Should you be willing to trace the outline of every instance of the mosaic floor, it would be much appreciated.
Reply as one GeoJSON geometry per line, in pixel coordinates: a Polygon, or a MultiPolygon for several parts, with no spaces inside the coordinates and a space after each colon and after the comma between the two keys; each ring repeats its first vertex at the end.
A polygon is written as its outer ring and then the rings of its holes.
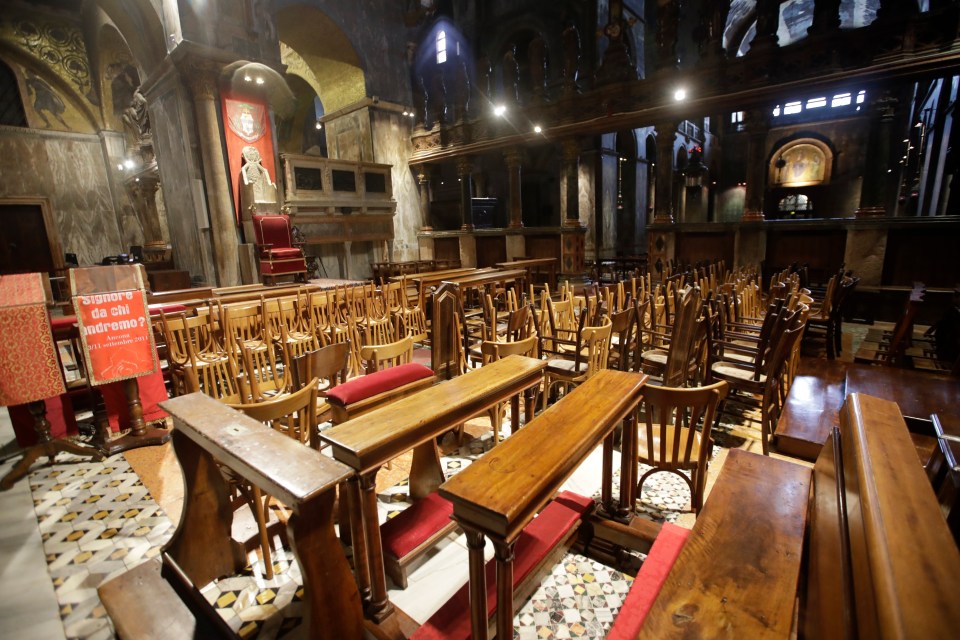
{"type": "MultiPolygon", "coordinates": [[[[36,468],[29,479],[49,570],[59,604],[61,618],[68,638],[96,639],[113,637],[113,629],[97,597],[96,586],[147,559],[156,556],[175,528],[121,454],[100,463],[63,456],[57,466],[36,468]]],[[[602,638],[609,629],[633,578],[584,557],[568,554],[515,617],[515,638],[602,638]]],[[[251,564],[239,575],[217,581],[201,590],[206,599],[241,637],[266,639],[296,637],[302,614],[299,603],[302,593],[299,570],[292,553],[276,540],[273,557],[275,577],[270,581],[263,579],[262,562],[254,551],[250,555],[251,564]]],[[[675,522],[689,515],[689,491],[681,478],[661,472],[647,480],[637,505],[638,512],[654,520],[675,522]]],[[[448,479],[492,447],[492,434],[488,431],[458,447],[448,447],[442,462],[448,479]]],[[[377,495],[383,522],[409,506],[405,480],[377,495]]],[[[726,446],[742,446],[746,439],[757,437],[742,427],[725,426],[717,432],[717,440],[726,446]]],[[[467,555],[457,550],[455,536],[450,536],[446,555],[463,570],[467,555]]],[[[438,607],[444,598],[433,595],[438,607]]],[[[508,422],[502,435],[510,435],[508,422]]]]}

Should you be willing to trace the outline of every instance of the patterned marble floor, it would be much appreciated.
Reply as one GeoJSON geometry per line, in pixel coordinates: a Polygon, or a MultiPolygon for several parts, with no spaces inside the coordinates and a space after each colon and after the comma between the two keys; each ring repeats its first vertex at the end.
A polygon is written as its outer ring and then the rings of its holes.
{"type": "MultiPolygon", "coordinates": [[[[112,638],[113,630],[95,591],[99,584],[149,558],[156,557],[175,528],[121,454],[99,463],[63,455],[53,467],[37,467],[28,477],[51,580],[55,590],[66,637],[88,639],[112,638]]],[[[603,638],[617,612],[633,578],[584,557],[568,554],[515,617],[515,638],[603,638]]],[[[241,637],[270,639],[297,636],[302,615],[299,603],[302,596],[301,575],[291,552],[275,540],[273,557],[275,577],[270,581],[263,579],[262,563],[255,551],[250,554],[250,565],[240,574],[211,583],[201,590],[208,601],[241,637]]],[[[451,535],[430,559],[413,573],[407,592],[391,589],[391,600],[422,623],[466,577],[466,554],[464,537],[451,535]],[[435,585],[421,592],[417,584],[435,585]],[[446,581],[442,589],[435,588],[438,580],[446,581]]],[[[689,524],[689,493],[682,478],[661,472],[648,479],[637,505],[638,512],[654,520],[689,524]]],[[[441,458],[448,479],[491,448],[493,435],[487,432],[441,458]]],[[[378,494],[382,522],[409,506],[406,482],[402,482],[378,494]]],[[[599,460],[592,460],[574,479],[574,489],[587,495],[599,493],[599,460]]],[[[751,429],[725,425],[717,435],[723,444],[750,447],[751,429]]],[[[719,464],[726,453],[718,447],[719,464]]],[[[506,423],[503,436],[510,434],[506,423]]]]}

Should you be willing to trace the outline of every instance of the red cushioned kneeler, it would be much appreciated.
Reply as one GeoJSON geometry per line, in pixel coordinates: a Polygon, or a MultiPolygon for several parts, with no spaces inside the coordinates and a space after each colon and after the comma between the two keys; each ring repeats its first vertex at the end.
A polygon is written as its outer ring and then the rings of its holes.
{"type": "Polygon", "coordinates": [[[410,383],[433,376],[433,370],[426,366],[418,363],[408,363],[358,377],[339,385],[328,391],[326,395],[328,400],[345,407],[378,394],[395,389],[410,383]]]}
{"type": "Polygon", "coordinates": [[[666,522],[657,536],[646,559],[643,563],[608,635],[606,640],[624,640],[636,638],[648,613],[677,558],[690,532],[689,530],[666,522]]]}
{"type": "MultiPolygon", "coordinates": [[[[569,530],[594,504],[593,500],[570,492],[564,492],[543,509],[523,530],[517,540],[514,550],[513,588],[521,583],[554,546],[561,541],[569,530]]],[[[468,583],[459,590],[423,625],[411,636],[411,640],[446,640],[470,638],[471,632],[468,583]]],[[[485,566],[488,612],[488,617],[493,613],[497,605],[495,572],[497,563],[490,561],[485,566]]]]}
{"type": "Polygon", "coordinates": [[[452,514],[452,503],[441,497],[436,492],[432,492],[383,524],[380,528],[383,550],[399,559],[406,556],[424,540],[447,524],[452,514]],[[408,526],[411,521],[414,526],[408,526]]]}

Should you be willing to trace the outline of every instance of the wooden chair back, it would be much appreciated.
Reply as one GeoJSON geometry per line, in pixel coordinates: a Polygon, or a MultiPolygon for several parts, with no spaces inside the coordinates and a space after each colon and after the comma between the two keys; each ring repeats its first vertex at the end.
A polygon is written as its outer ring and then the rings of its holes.
{"type": "Polygon", "coordinates": [[[244,348],[265,348],[268,343],[265,336],[262,314],[259,303],[236,305],[222,305],[219,313],[222,323],[224,336],[225,348],[237,354],[241,353],[244,348]]]}
{"type": "Polygon", "coordinates": [[[706,465],[712,445],[710,434],[719,403],[728,396],[729,388],[726,382],[722,381],[708,386],[687,388],[659,386],[648,384],[644,387],[639,424],[640,434],[638,450],[638,461],[654,467],[640,478],[636,495],[640,495],[639,489],[647,477],[657,471],[672,471],[685,478],[691,490],[691,503],[695,512],[701,508],[706,476],[706,465]],[[692,471],[690,480],[679,471],[692,471]]]}
{"type": "Polygon", "coordinates": [[[397,341],[385,344],[378,344],[364,345],[360,350],[360,355],[367,373],[372,373],[387,368],[412,362],[413,354],[413,339],[408,336],[397,341]]]}
{"type": "Polygon", "coordinates": [[[637,310],[635,306],[628,306],[625,310],[612,312],[610,316],[612,325],[612,338],[609,359],[609,368],[625,371],[636,370],[640,361],[636,358],[637,346],[636,342],[637,336],[637,323],[636,316],[637,310]]]}
{"type": "Polygon", "coordinates": [[[670,387],[679,387],[684,385],[688,377],[691,354],[696,336],[697,322],[701,310],[700,293],[698,287],[689,287],[680,295],[672,328],[669,348],[663,378],[663,385],[670,387]]]}
{"type": "Polygon", "coordinates": [[[325,390],[333,387],[347,380],[348,372],[348,363],[350,352],[350,343],[348,342],[334,343],[306,353],[293,359],[291,369],[293,389],[300,390],[305,382],[313,378],[318,379],[325,390]]]}
{"type": "Polygon", "coordinates": [[[216,358],[211,358],[203,360],[195,360],[187,370],[188,374],[185,379],[186,391],[190,393],[199,391],[210,397],[229,403],[241,403],[247,399],[248,392],[239,371],[233,354],[228,351],[216,358]]]}
{"type": "Polygon", "coordinates": [[[289,361],[283,351],[279,351],[271,345],[266,348],[258,348],[244,347],[241,353],[245,378],[249,395],[244,401],[249,402],[261,402],[278,395],[289,393],[292,387],[292,376],[289,361]]]}
{"type": "Polygon", "coordinates": [[[492,341],[485,341],[481,343],[482,363],[485,365],[490,363],[512,355],[523,355],[539,359],[538,340],[537,335],[532,335],[528,337],[520,340],[504,342],[492,341]]]}
{"type": "Polygon", "coordinates": [[[307,445],[318,438],[313,434],[317,427],[315,411],[319,380],[313,377],[298,391],[260,402],[250,403],[227,403],[232,407],[286,435],[307,445]]]}

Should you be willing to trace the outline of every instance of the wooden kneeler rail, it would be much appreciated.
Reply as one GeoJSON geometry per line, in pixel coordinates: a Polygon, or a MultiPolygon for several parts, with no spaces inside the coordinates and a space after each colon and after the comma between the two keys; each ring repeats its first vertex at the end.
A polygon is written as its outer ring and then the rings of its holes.
{"type": "MultiPolygon", "coordinates": [[[[601,442],[610,445],[613,429],[627,418],[623,431],[625,456],[632,465],[635,458],[635,444],[629,436],[636,428],[632,420],[647,377],[638,373],[602,370],[575,389],[493,450],[442,485],[438,492],[454,504],[454,518],[466,532],[468,541],[470,578],[469,586],[472,639],[481,640],[488,638],[488,614],[486,576],[483,556],[484,538],[490,538],[495,549],[497,590],[496,637],[512,638],[514,612],[513,595],[515,546],[524,529],[551,500],[563,483],[601,442]]],[[[605,468],[603,495],[609,497],[611,476],[605,468]]]]}
{"type": "Polygon", "coordinates": [[[185,478],[184,512],[177,530],[163,550],[162,575],[157,561],[126,573],[101,586],[98,593],[122,638],[193,637],[179,633],[194,628],[186,613],[193,612],[197,625],[218,627],[219,635],[234,636],[213,608],[202,597],[199,590],[214,579],[237,574],[247,563],[242,546],[231,538],[232,515],[227,486],[218,467],[218,462],[273,496],[293,511],[287,525],[287,535],[300,567],[304,586],[303,617],[307,637],[337,639],[363,637],[364,622],[359,591],[333,526],[335,487],[354,474],[351,469],[199,392],[165,401],[161,406],[175,418],[174,447],[185,478]],[[131,606],[132,602],[150,603],[157,616],[144,615],[144,607],[131,606]]]}

